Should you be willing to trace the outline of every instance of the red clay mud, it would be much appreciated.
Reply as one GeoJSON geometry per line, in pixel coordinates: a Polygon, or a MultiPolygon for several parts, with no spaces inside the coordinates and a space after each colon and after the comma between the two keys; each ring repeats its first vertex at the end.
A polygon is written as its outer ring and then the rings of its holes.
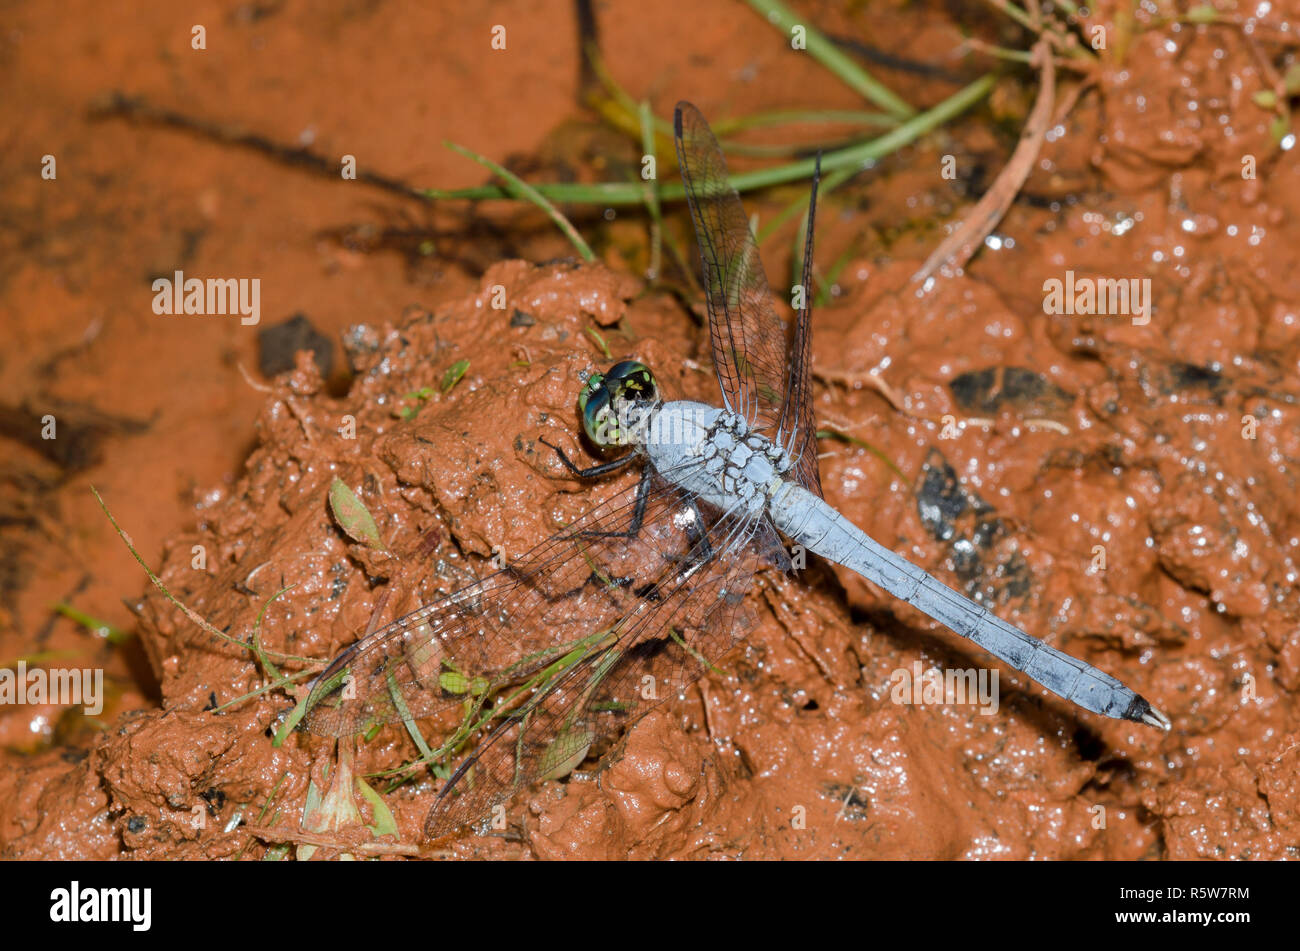
{"type": "MultiPolygon", "coordinates": [[[[670,395],[716,401],[706,330],[676,296],[637,277],[644,229],[591,214],[577,223],[603,250],[602,263],[578,266],[542,216],[493,204],[427,207],[165,128],[89,117],[89,106],[111,90],[361,161],[414,185],[475,185],[482,171],[440,148],[442,138],[544,170],[528,177],[601,177],[635,158],[572,131],[577,60],[567,7],[506,9],[515,53],[488,63],[479,48],[490,23],[451,11],[215,12],[207,59],[189,59],[188,24],[141,6],[130,31],[109,30],[96,4],[61,13],[20,3],[5,39],[5,100],[42,105],[6,115],[0,275],[3,314],[0,659],[105,668],[111,689],[101,717],[46,703],[0,714],[0,854],[13,858],[257,858],[302,855],[303,814],[331,806],[335,743],[298,732],[274,747],[278,717],[294,704],[247,650],[199,629],[147,584],[89,494],[91,482],[175,595],[230,637],[258,636],[284,673],[330,657],[363,633],[490,570],[494,554],[522,553],[627,481],[590,486],[564,473],[542,436],[585,460],[574,402],[584,373],[632,355],[651,366],[670,395]],[[157,317],[149,308],[151,278],[181,268],[198,276],[261,276],[263,325],[301,314],[341,346],[329,381],[304,351],[288,374],[257,379],[257,329],[228,318],[157,317]],[[374,515],[386,551],[365,547],[343,533],[326,500],[338,477],[374,515]],[[133,635],[121,646],[50,610],[62,600],[133,635]],[[76,442],[58,454],[21,434],[48,412],[76,442]],[[59,183],[33,181],[33,156],[59,155],[59,183]],[[286,78],[295,62],[338,83],[286,78]]],[[[761,623],[744,645],[564,779],[540,783],[511,803],[505,833],[424,844],[420,828],[440,784],[427,774],[383,796],[397,834],[382,836],[383,812],[358,792],[315,857],[396,841],[432,857],[647,858],[1286,858],[1300,851],[1300,606],[1296,600],[1300,438],[1300,202],[1295,151],[1282,149],[1255,94],[1275,87],[1277,24],[1300,22],[1300,4],[1278,4],[1253,37],[1232,26],[1157,25],[1128,34],[1042,151],[1017,203],[965,271],[919,289],[909,278],[974,198],[935,173],[945,153],[992,178],[1013,147],[1034,89],[1006,77],[992,106],[892,157],[827,200],[818,216],[821,271],[853,243],[832,301],[814,311],[816,406],[826,499],[866,531],[1025,629],[1121,678],[1171,715],[1171,733],[1086,715],[1003,669],[999,709],[893,702],[891,675],[900,670],[989,666],[970,644],[850,575],[815,564],[791,578],[765,574],[750,600],[761,623]],[[1151,319],[1044,314],[1043,284],[1066,274],[1151,280],[1151,319]]],[[[724,3],[602,12],[607,62],[655,64],[621,80],[665,115],[686,94],[708,114],[863,104],[744,8],[724,3]]],[[[869,14],[896,20],[901,54],[953,66],[959,28],[938,6],[869,14]]],[[[356,745],[357,776],[397,767],[417,753],[400,725],[356,745]]],[[[939,102],[955,84],[880,73],[920,104],[939,102]]],[[[765,247],[770,280],[782,298],[788,241],[765,247]]],[[[861,33],[855,14],[809,8],[826,30],[861,33]]],[[[1094,21],[1115,27],[1114,4],[1098,3],[1094,21]]]]}

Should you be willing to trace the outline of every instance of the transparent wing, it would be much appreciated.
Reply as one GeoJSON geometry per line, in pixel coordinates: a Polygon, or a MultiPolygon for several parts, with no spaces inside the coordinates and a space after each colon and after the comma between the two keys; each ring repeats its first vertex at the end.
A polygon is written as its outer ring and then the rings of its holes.
{"type": "Polygon", "coordinates": [[[787,328],[775,311],[759,252],[737,192],[729,183],[725,160],[705,119],[690,102],[678,102],[675,115],[675,131],[679,163],[700,249],[703,280],[709,313],[714,364],[727,408],[744,416],[754,429],[772,437],[779,430],[787,379],[787,328]]]}
{"type": "Polygon", "coordinates": [[[337,736],[365,731],[375,724],[450,715],[448,724],[462,721],[464,702],[496,694],[504,684],[529,677],[581,644],[592,631],[614,624],[643,588],[690,547],[688,538],[679,526],[686,506],[681,492],[657,480],[640,500],[640,487],[620,492],[501,571],[408,614],[363,639],[338,656],[313,684],[304,725],[314,733],[337,736]],[[631,534],[643,506],[643,523],[633,546],[631,534]]]}
{"type": "Polygon", "coordinates": [[[747,542],[755,527],[723,514],[702,512],[680,491],[661,478],[647,475],[644,487],[619,493],[506,569],[389,624],[342,653],[312,685],[304,725],[313,732],[336,736],[365,731],[379,722],[416,722],[439,760],[449,760],[472,752],[444,789],[429,822],[429,833],[439,835],[479,818],[533,779],[554,773],[598,737],[649,706],[616,698],[611,692],[648,672],[660,681],[689,682],[691,653],[678,647],[667,626],[678,618],[677,636],[687,647],[699,640],[703,658],[743,637],[744,626],[730,627],[754,556],[747,542]],[[720,569],[715,562],[724,549],[733,562],[720,569]],[[652,648],[653,642],[667,636],[674,649],[652,648]]]}
{"type": "Polygon", "coordinates": [[[813,228],[818,176],[814,179],[803,271],[804,305],[800,310],[792,347],[787,347],[787,328],[776,312],[757,246],[737,191],[730,185],[724,156],[704,117],[693,104],[679,101],[674,118],[679,163],[698,241],[708,308],[714,361],[726,407],[745,416],[751,426],[785,448],[795,462],[794,477],[809,490],[821,495],[810,389],[810,354],[813,228]]]}
{"type": "Polygon", "coordinates": [[[820,152],[815,168],[810,198],[801,281],[804,294],[802,307],[799,312],[788,364],[788,378],[780,425],[781,432],[790,434],[783,446],[795,462],[794,475],[799,483],[818,496],[822,495],[817,454],[816,424],[814,419],[811,389],[811,317],[813,297],[813,255],[817,193],[820,180],[820,152]]]}
{"type": "Polygon", "coordinates": [[[608,638],[585,649],[579,661],[527,705],[519,707],[467,759],[441,793],[426,822],[425,833],[432,840],[481,819],[531,781],[563,775],[581,763],[591,748],[687,687],[749,633],[755,620],[744,599],[755,569],[779,554],[779,539],[766,523],[748,518],[724,516],[713,522],[676,570],[665,572],[652,592],[621,618],[608,638]]]}

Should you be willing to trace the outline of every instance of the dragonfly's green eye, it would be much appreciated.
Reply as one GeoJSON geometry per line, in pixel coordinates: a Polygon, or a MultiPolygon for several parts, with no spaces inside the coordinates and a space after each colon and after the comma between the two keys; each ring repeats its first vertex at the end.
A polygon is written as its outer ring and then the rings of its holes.
{"type": "Polygon", "coordinates": [[[657,397],[657,386],[653,374],[648,367],[638,361],[623,361],[611,368],[606,377],[607,385],[616,398],[621,395],[624,399],[654,401],[657,397]]]}
{"type": "Polygon", "coordinates": [[[592,442],[599,446],[605,446],[613,443],[610,432],[612,415],[610,408],[609,392],[602,382],[593,387],[590,382],[584,388],[579,398],[579,407],[582,414],[583,428],[592,442]]]}
{"type": "Polygon", "coordinates": [[[593,374],[584,386],[578,401],[584,428],[589,438],[598,446],[627,445],[635,441],[637,427],[645,418],[645,409],[658,401],[657,383],[650,369],[637,361],[622,361],[604,374],[593,374]]]}

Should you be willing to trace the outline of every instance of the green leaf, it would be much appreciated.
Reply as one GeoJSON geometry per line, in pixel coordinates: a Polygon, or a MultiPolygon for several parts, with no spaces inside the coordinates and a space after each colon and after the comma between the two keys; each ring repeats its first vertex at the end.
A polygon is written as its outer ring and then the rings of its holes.
{"type": "Polygon", "coordinates": [[[418,414],[422,406],[434,395],[434,391],[428,387],[423,387],[418,390],[405,394],[402,399],[406,401],[415,401],[414,405],[405,406],[400,411],[400,418],[409,420],[418,414]]]}
{"type": "Polygon", "coordinates": [[[441,389],[443,393],[449,392],[457,383],[463,377],[469,366],[469,362],[466,358],[458,361],[449,368],[444,375],[442,380],[441,389]]]}
{"type": "Polygon", "coordinates": [[[1290,118],[1289,114],[1283,114],[1275,117],[1270,124],[1270,132],[1275,141],[1280,143],[1290,132],[1290,118]]]}
{"type": "Polygon", "coordinates": [[[486,692],[489,686],[489,682],[485,677],[477,676],[470,678],[460,672],[452,670],[440,673],[438,678],[439,686],[449,693],[456,695],[470,693],[477,696],[486,692]]]}
{"type": "Polygon", "coordinates": [[[1284,85],[1287,96],[1294,96],[1300,93],[1300,63],[1293,63],[1287,70],[1284,76],[1284,85]]]}
{"type": "Polygon", "coordinates": [[[553,740],[543,755],[539,764],[539,779],[544,780],[563,778],[573,771],[586,757],[595,737],[593,732],[574,729],[562,732],[553,740]]]}
{"type": "Polygon", "coordinates": [[[376,838],[385,835],[390,835],[395,838],[399,838],[395,817],[381,796],[360,777],[356,777],[355,781],[363,797],[371,805],[375,821],[372,825],[367,826],[376,838]]]}
{"type": "Polygon", "coordinates": [[[329,501],[332,513],[345,533],[355,541],[377,550],[385,550],[377,525],[373,517],[349,486],[336,476],[329,490],[329,501]]]}
{"type": "Polygon", "coordinates": [[[463,674],[453,671],[445,671],[439,674],[438,680],[440,687],[448,692],[456,695],[465,694],[469,688],[469,682],[463,674]]]}

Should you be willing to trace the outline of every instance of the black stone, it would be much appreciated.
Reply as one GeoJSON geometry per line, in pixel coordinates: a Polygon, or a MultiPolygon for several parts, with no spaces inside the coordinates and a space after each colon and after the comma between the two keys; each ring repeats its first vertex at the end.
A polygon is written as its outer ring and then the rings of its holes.
{"type": "Polygon", "coordinates": [[[334,369],[334,346],[332,340],[318,332],[304,314],[296,313],[286,321],[265,327],[259,331],[259,369],[263,376],[269,378],[293,369],[296,353],[300,350],[311,351],[322,376],[328,378],[334,369]]]}

